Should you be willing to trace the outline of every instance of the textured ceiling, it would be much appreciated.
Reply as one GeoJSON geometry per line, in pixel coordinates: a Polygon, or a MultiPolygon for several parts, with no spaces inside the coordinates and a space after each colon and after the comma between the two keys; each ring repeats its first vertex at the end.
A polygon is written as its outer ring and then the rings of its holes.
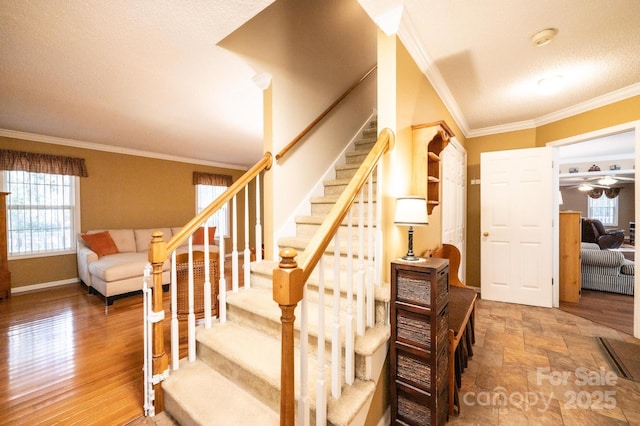
{"type": "Polygon", "coordinates": [[[218,1],[84,1],[48,0],[34,1],[8,0],[0,2],[0,128],[105,145],[243,166],[251,164],[260,157],[262,150],[262,93],[251,80],[255,73],[248,66],[215,44],[272,2],[272,0],[218,1]]]}
{"type": "MultiPolygon", "coordinates": [[[[115,150],[148,152],[246,168],[262,155],[262,134],[261,92],[253,83],[254,70],[215,44],[267,6],[273,0],[153,0],[129,1],[5,0],[0,3],[0,128],[5,135],[20,132],[42,135],[44,140],[63,138],[115,150]]],[[[386,8],[403,5],[399,35],[451,111],[467,137],[532,127],[640,93],[640,2],[636,0],[585,1],[581,0],[482,0],[363,0],[359,1],[371,16],[386,8]],[[555,95],[543,96],[536,92],[536,83],[541,77],[562,73],[566,86],[555,95]],[[548,45],[535,49],[528,40],[533,33],[549,26],[560,29],[557,38],[548,45]]]]}
{"type": "Polygon", "coordinates": [[[531,127],[554,120],[559,112],[602,97],[610,96],[617,91],[623,91],[622,97],[640,93],[640,2],[633,0],[590,1],[576,0],[546,0],[535,2],[528,0],[438,1],[406,0],[401,35],[412,34],[423,50],[422,55],[415,47],[411,53],[417,57],[423,56],[429,64],[431,73],[441,77],[442,94],[449,94],[450,109],[458,111],[459,124],[470,135],[492,133],[517,127],[531,127]],[[563,88],[553,95],[539,94],[537,83],[541,78],[555,75],[563,75],[563,88]],[[556,39],[544,46],[535,48],[529,39],[537,32],[548,27],[559,29],[556,39]]]}

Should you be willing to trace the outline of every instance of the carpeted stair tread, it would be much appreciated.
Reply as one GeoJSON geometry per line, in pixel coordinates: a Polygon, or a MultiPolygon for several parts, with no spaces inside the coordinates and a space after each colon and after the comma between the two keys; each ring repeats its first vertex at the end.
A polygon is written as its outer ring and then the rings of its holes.
{"type": "MultiPolygon", "coordinates": [[[[281,237],[278,241],[278,247],[285,247],[297,249],[299,255],[303,253],[304,249],[308,246],[312,236],[297,236],[293,237],[287,236],[289,237],[281,237]]],[[[341,255],[346,257],[347,249],[346,238],[340,238],[339,250],[341,255]]],[[[334,251],[333,239],[327,247],[325,251],[325,255],[333,255],[334,251]]],[[[357,257],[359,254],[359,244],[354,244],[352,247],[352,254],[357,257]]],[[[367,241],[365,241],[364,248],[364,258],[367,259],[368,252],[367,241]]],[[[357,231],[353,233],[357,235],[357,231]]],[[[326,268],[328,265],[324,264],[326,268]]]]}
{"type": "MultiPolygon", "coordinates": [[[[269,320],[279,328],[281,314],[281,310],[273,300],[271,290],[263,288],[253,288],[236,293],[229,293],[227,297],[227,302],[230,307],[236,307],[242,310],[269,320]]],[[[311,336],[318,336],[318,323],[317,323],[319,304],[309,300],[307,303],[308,309],[308,331],[311,336]]],[[[324,305],[325,337],[326,342],[331,342],[331,331],[333,323],[333,309],[324,305]]],[[[296,330],[300,330],[300,314],[301,306],[299,303],[295,311],[296,318],[294,324],[296,330]]],[[[345,314],[341,311],[340,316],[341,325],[345,323],[345,314]]],[[[344,338],[344,327],[342,327],[342,333],[341,342],[344,338]]]]}
{"type": "Polygon", "coordinates": [[[234,425],[279,425],[279,414],[268,407],[249,393],[199,360],[192,363],[182,362],[179,370],[173,372],[169,378],[162,384],[166,392],[166,400],[167,408],[180,424],[223,425],[232,421],[234,425]],[[181,408],[173,407],[177,403],[181,408]]]}
{"type": "MultiPolygon", "coordinates": [[[[230,306],[235,306],[245,311],[267,319],[274,324],[275,329],[279,329],[281,311],[272,298],[272,293],[270,289],[260,288],[252,288],[238,293],[229,293],[227,301],[230,306]]],[[[390,335],[389,325],[380,324],[375,327],[366,329],[364,336],[356,336],[355,347],[356,354],[363,356],[369,356],[389,339],[390,335]]],[[[308,300],[308,331],[310,336],[318,337],[317,313],[319,306],[314,301],[308,300]]],[[[325,306],[325,339],[327,343],[332,341],[333,309],[325,306]]],[[[341,333],[341,344],[344,345],[345,321],[345,312],[340,312],[340,319],[342,326],[341,333]]],[[[300,330],[300,305],[298,305],[295,312],[296,319],[293,327],[298,331],[300,330]]]]}
{"type": "MultiPolygon", "coordinates": [[[[236,323],[229,322],[222,324],[216,324],[211,330],[199,329],[197,339],[199,343],[211,348],[222,356],[234,362],[238,370],[247,371],[256,378],[252,380],[243,380],[242,386],[251,387],[253,382],[265,382],[269,384],[275,394],[272,399],[277,402],[280,384],[280,341],[242,325],[236,323]]],[[[328,395],[328,419],[336,419],[338,425],[348,425],[343,419],[351,419],[374,393],[376,385],[370,381],[356,380],[352,386],[342,386],[344,397],[336,401],[328,395]]],[[[309,383],[308,396],[312,412],[315,406],[315,400],[317,369],[317,360],[313,354],[309,354],[307,358],[308,365],[309,383]]],[[[328,363],[329,359],[325,357],[325,390],[329,395],[330,389],[330,369],[328,363]]],[[[295,348],[295,371],[298,375],[300,359],[299,351],[295,348]]],[[[296,394],[299,394],[299,384],[296,380],[296,394]]]]}
{"type": "MultiPolygon", "coordinates": [[[[296,224],[305,224],[318,225],[322,224],[325,219],[325,216],[317,215],[312,215],[308,216],[297,216],[295,219],[296,224]]],[[[356,215],[352,215],[352,225],[354,228],[352,231],[354,235],[359,231],[354,227],[357,227],[359,223],[359,217],[356,215]]],[[[349,220],[345,217],[340,226],[347,226],[349,220]]],[[[365,226],[369,223],[366,217],[364,220],[365,226]]]]}
{"type": "MultiPolygon", "coordinates": [[[[338,201],[339,195],[328,195],[326,196],[320,196],[312,197],[310,201],[311,203],[315,203],[334,204],[338,201]]],[[[363,198],[363,202],[368,202],[368,193],[365,191],[363,198]]],[[[373,197],[373,202],[376,202],[376,195],[374,192],[373,197]]],[[[358,205],[358,198],[354,204],[354,205],[358,205]]]]}

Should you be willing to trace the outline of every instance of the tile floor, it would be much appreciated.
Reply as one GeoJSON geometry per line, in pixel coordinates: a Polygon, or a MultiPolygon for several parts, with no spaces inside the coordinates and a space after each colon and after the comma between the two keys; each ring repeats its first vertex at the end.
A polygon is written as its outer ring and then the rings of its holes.
{"type": "Polygon", "coordinates": [[[640,341],[626,334],[559,310],[479,300],[476,312],[476,341],[474,355],[463,375],[460,393],[461,407],[460,415],[449,418],[449,425],[640,425],[640,383],[617,377],[599,350],[594,337],[604,337],[636,343],[640,341]]]}

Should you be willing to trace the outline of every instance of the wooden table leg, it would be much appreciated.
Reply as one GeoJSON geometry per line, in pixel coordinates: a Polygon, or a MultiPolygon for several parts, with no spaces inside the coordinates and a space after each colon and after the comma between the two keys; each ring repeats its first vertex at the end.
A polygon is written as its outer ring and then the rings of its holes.
{"type": "Polygon", "coordinates": [[[453,330],[449,329],[449,342],[448,346],[449,352],[449,367],[448,382],[449,390],[448,388],[449,398],[449,416],[454,415],[455,411],[455,403],[454,399],[456,383],[455,382],[455,338],[453,330]]]}

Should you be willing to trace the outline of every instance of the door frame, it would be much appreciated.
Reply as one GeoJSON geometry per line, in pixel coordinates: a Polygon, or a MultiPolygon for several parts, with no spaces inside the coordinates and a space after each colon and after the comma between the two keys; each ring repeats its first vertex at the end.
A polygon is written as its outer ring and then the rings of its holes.
{"type": "MultiPolygon", "coordinates": [[[[466,283],[466,262],[467,258],[466,254],[467,246],[467,195],[468,191],[467,186],[467,152],[466,150],[455,137],[452,137],[445,149],[454,149],[461,153],[463,160],[462,172],[463,174],[462,183],[463,181],[462,191],[463,193],[461,211],[461,218],[463,229],[464,227],[462,238],[461,259],[459,277],[462,281],[466,283]]],[[[444,234],[444,227],[441,227],[441,242],[445,243],[444,234]]],[[[446,170],[444,163],[443,164],[442,178],[441,181],[443,181],[446,170]]],[[[444,202],[445,197],[443,188],[443,192],[442,197],[444,202]]],[[[443,211],[446,211],[443,204],[443,211]]]]}
{"type": "MultiPolygon", "coordinates": [[[[633,130],[635,139],[635,157],[634,162],[636,171],[640,168],[640,163],[638,154],[640,151],[640,120],[633,121],[589,132],[550,142],[545,145],[556,148],[560,146],[573,144],[597,138],[633,130]]],[[[634,303],[633,326],[633,336],[640,339],[640,295],[638,294],[640,290],[640,279],[637,273],[634,277],[634,303]]],[[[640,223],[640,189],[638,185],[635,185],[635,221],[640,223]]],[[[558,240],[554,240],[554,252],[558,254],[558,240]]],[[[634,256],[636,266],[638,262],[634,256]]]]}

